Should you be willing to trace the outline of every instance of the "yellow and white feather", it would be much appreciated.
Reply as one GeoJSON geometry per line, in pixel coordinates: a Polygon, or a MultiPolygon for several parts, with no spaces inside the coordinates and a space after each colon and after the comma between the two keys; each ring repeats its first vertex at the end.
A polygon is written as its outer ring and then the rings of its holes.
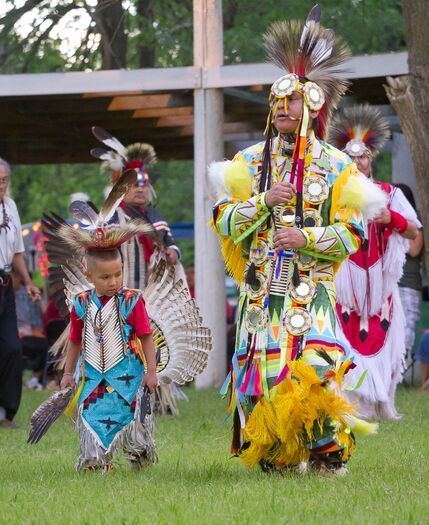
{"type": "Polygon", "coordinates": [[[342,188],[338,203],[341,207],[352,208],[360,210],[366,221],[373,220],[380,210],[387,207],[388,201],[388,196],[379,185],[375,184],[372,180],[360,173],[356,173],[349,176],[342,188]]]}
{"type": "Polygon", "coordinates": [[[209,167],[209,179],[213,188],[216,193],[217,198],[226,197],[242,200],[246,200],[250,198],[252,194],[252,177],[248,166],[243,162],[238,160],[234,161],[228,161],[212,162],[209,167]]]}

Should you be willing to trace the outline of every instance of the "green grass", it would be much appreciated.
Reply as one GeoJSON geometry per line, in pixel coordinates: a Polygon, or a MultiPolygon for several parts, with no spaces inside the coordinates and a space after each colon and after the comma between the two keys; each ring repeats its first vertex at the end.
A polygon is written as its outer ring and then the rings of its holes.
{"type": "Polygon", "coordinates": [[[77,474],[73,469],[78,449],[77,439],[66,417],[61,418],[38,445],[25,445],[29,416],[47,394],[26,391],[17,420],[23,427],[19,431],[0,430],[0,524],[32,524],[214,524],[422,524],[428,522],[429,457],[428,452],[429,422],[429,396],[414,390],[401,389],[398,394],[398,407],[405,417],[397,422],[382,422],[378,435],[359,439],[356,452],[349,464],[349,475],[340,479],[320,479],[314,474],[298,477],[266,476],[257,469],[244,468],[237,459],[229,459],[228,450],[230,437],[229,426],[222,423],[226,406],[214,390],[199,392],[189,389],[190,403],[180,403],[181,416],[177,418],[164,417],[158,420],[157,433],[159,463],[142,472],[132,472],[122,459],[110,474],[103,477],[98,472],[77,474]]]}

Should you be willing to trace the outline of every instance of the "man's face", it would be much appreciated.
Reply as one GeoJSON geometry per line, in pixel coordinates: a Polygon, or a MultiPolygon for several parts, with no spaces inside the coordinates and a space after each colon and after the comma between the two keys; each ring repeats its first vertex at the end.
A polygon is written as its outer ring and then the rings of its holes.
{"type": "Polygon", "coordinates": [[[280,133],[293,133],[296,129],[299,123],[303,109],[303,98],[301,94],[296,91],[287,97],[287,114],[285,113],[283,104],[280,105],[276,113],[273,117],[273,124],[280,133]]]}
{"type": "Polygon", "coordinates": [[[362,156],[351,157],[351,158],[356,164],[358,168],[361,173],[368,177],[370,177],[372,173],[372,160],[370,156],[366,155],[360,155],[362,156]]]}
{"type": "Polygon", "coordinates": [[[150,188],[150,184],[146,184],[142,186],[135,185],[131,188],[124,198],[125,203],[132,206],[144,206],[148,200],[149,196],[150,188]]]}
{"type": "Polygon", "coordinates": [[[4,166],[0,165],[0,200],[1,198],[2,200],[6,193],[8,187],[9,179],[8,174],[4,166]]]}
{"type": "Polygon", "coordinates": [[[98,296],[103,296],[112,297],[122,286],[122,262],[120,256],[116,259],[107,261],[97,260],[92,260],[86,274],[89,281],[94,284],[98,296]]]}

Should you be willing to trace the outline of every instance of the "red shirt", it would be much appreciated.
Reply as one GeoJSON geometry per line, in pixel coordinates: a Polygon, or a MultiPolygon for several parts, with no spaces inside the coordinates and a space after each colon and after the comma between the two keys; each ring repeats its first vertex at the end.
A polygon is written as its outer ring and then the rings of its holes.
{"type": "MultiPolygon", "coordinates": [[[[140,297],[127,319],[127,323],[133,327],[133,331],[139,338],[143,335],[152,333],[152,332],[144,301],[142,297],[140,297]]],[[[69,341],[81,343],[82,332],[84,323],[83,320],[78,317],[73,305],[70,316],[70,328],[69,341]]],[[[98,298],[103,306],[107,303],[110,297],[104,296],[98,298]]]]}

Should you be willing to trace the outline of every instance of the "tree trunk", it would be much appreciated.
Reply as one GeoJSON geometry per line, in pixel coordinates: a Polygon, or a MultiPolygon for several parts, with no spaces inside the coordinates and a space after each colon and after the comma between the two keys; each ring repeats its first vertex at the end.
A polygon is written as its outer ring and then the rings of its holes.
{"type": "Polygon", "coordinates": [[[415,171],[423,222],[425,242],[425,257],[426,267],[429,268],[429,214],[425,212],[429,209],[429,180],[427,173],[429,162],[429,54],[427,50],[427,22],[429,18],[429,0],[403,0],[404,15],[406,20],[407,32],[409,75],[393,79],[387,78],[386,92],[389,99],[400,119],[402,129],[410,148],[415,171]]]}
{"type": "Polygon", "coordinates": [[[102,69],[118,69],[126,67],[127,63],[127,36],[125,32],[125,12],[122,5],[122,0],[98,0],[97,7],[94,14],[94,18],[98,31],[101,36],[102,60],[102,69]]]}
{"type": "MultiPolygon", "coordinates": [[[[153,0],[138,0],[137,5],[137,13],[141,18],[143,23],[148,29],[146,36],[153,35],[153,25],[154,19],[153,0]]],[[[138,55],[139,59],[139,68],[152,68],[155,64],[155,43],[153,38],[149,38],[149,41],[139,47],[138,55]]]]}

